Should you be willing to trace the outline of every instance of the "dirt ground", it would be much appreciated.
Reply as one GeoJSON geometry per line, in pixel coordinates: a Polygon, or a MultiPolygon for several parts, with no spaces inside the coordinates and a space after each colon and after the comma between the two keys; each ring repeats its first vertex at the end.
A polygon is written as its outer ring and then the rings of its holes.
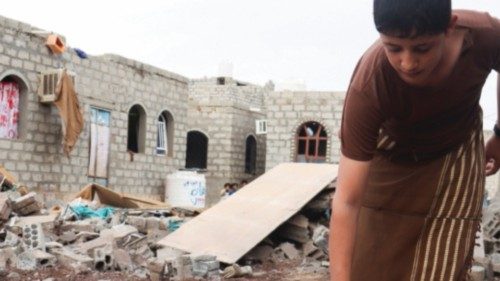
{"type": "MultiPolygon", "coordinates": [[[[34,272],[25,272],[9,268],[9,273],[16,272],[9,278],[6,276],[0,276],[0,280],[41,281],[48,278],[53,278],[53,281],[140,281],[150,280],[150,278],[140,278],[129,273],[117,272],[100,272],[94,271],[77,273],[72,269],[59,267],[55,268],[47,268],[38,270],[34,272]]],[[[255,274],[255,277],[236,278],[226,279],[237,281],[275,281],[279,280],[300,281],[323,281],[328,280],[328,269],[324,267],[314,267],[301,264],[301,261],[285,261],[277,264],[271,263],[263,265],[256,265],[252,267],[255,274]]]]}

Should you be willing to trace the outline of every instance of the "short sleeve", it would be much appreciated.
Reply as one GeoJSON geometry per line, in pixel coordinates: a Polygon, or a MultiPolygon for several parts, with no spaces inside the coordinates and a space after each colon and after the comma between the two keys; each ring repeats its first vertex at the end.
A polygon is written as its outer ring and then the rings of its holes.
{"type": "Polygon", "coordinates": [[[341,151],[343,155],[351,159],[361,161],[368,161],[372,159],[375,151],[379,132],[383,119],[374,93],[367,89],[360,90],[350,87],[346,96],[341,127],[341,151]]]}

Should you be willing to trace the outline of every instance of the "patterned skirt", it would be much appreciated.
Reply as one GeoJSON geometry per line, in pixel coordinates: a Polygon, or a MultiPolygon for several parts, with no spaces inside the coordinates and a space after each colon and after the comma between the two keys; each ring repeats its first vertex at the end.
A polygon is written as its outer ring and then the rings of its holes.
{"type": "MultiPolygon", "coordinates": [[[[482,200],[484,189],[484,149],[482,131],[478,129],[471,136],[469,140],[454,150],[439,158],[424,162],[398,163],[391,161],[382,153],[378,153],[373,160],[370,170],[369,182],[360,213],[358,228],[354,251],[352,274],[352,281],[466,281],[472,258],[475,236],[480,224],[482,200]]],[[[378,149],[389,149],[395,144],[382,137],[378,149]]]]}

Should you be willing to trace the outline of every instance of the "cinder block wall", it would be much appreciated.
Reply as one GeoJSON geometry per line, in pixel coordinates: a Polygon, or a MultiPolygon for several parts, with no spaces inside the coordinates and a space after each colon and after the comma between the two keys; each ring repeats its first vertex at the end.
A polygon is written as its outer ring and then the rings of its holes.
{"type": "Polygon", "coordinates": [[[340,142],[336,134],[340,128],[343,104],[345,96],[345,92],[323,92],[301,91],[268,92],[265,97],[265,103],[267,114],[268,130],[267,137],[266,170],[268,170],[283,162],[294,162],[297,148],[295,137],[298,129],[301,124],[310,121],[317,121],[325,127],[329,140],[327,144],[327,163],[338,163],[340,154],[340,142]]]}
{"type": "Polygon", "coordinates": [[[0,17],[0,78],[14,77],[21,82],[22,91],[21,96],[22,104],[20,110],[20,138],[15,140],[0,139],[0,162],[24,184],[45,194],[58,194],[64,196],[69,196],[88,183],[87,170],[89,159],[89,134],[90,108],[94,106],[111,112],[111,127],[109,165],[109,186],[120,192],[127,192],[159,199],[164,193],[163,185],[166,174],[183,166],[185,158],[188,90],[188,80],[180,75],[114,55],[92,56],[87,59],[81,59],[70,49],[61,56],[54,56],[45,45],[45,36],[41,36],[35,27],[5,18],[0,17]],[[39,72],[63,66],[76,73],[76,86],[85,120],[85,127],[70,157],[63,156],[61,146],[61,122],[57,109],[52,105],[39,104],[36,92],[39,86],[39,72]],[[140,104],[144,107],[147,117],[145,152],[136,154],[132,163],[126,150],[128,111],[133,104],[140,104]],[[163,110],[168,110],[174,118],[174,149],[172,157],[155,155],[156,139],[156,119],[163,110]]]}
{"type": "Polygon", "coordinates": [[[219,193],[225,182],[239,182],[243,180],[251,180],[265,172],[266,135],[255,135],[255,121],[259,119],[265,119],[265,112],[263,106],[263,97],[267,89],[259,86],[238,82],[226,76],[224,85],[218,85],[216,78],[192,80],[190,84],[190,104],[188,114],[189,120],[188,129],[200,131],[207,135],[209,139],[208,150],[207,171],[205,175],[207,180],[207,204],[211,205],[219,200],[219,193]],[[257,151],[256,174],[245,174],[245,160],[246,138],[251,134],[257,139],[257,151]]]}

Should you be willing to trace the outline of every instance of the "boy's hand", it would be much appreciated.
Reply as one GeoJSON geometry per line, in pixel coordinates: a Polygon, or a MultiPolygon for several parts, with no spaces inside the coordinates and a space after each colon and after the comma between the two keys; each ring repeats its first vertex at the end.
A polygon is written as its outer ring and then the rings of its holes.
{"type": "Polygon", "coordinates": [[[490,137],[486,143],[485,148],[485,159],[486,165],[485,172],[486,176],[492,175],[494,174],[499,170],[500,166],[500,137],[493,135],[494,136],[490,137]]]}

